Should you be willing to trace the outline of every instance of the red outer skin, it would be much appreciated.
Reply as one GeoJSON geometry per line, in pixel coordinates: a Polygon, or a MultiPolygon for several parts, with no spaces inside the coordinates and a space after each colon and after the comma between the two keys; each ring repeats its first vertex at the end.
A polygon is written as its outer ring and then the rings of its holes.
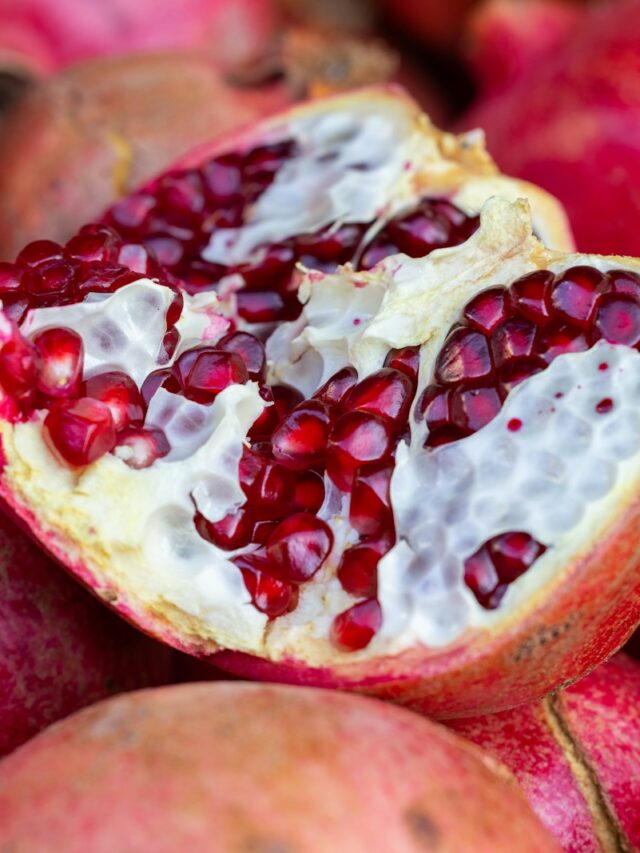
{"type": "Polygon", "coordinates": [[[103,59],[82,63],[32,89],[6,121],[0,139],[0,259],[13,259],[25,243],[43,238],[64,242],[84,223],[97,219],[115,200],[165,169],[188,149],[285,106],[291,99],[284,83],[275,83],[255,88],[237,88],[226,83],[217,63],[204,53],[190,52],[103,59]]]}
{"type": "Polygon", "coordinates": [[[94,706],[45,732],[0,764],[0,824],[5,848],[23,851],[149,851],[203,850],[224,853],[338,850],[353,853],[452,851],[545,853],[559,849],[530,810],[511,776],[496,762],[450,732],[402,709],[339,693],[241,683],[219,683],[181,686],[134,693],[94,706]]]}
{"type": "MultiPolygon", "coordinates": [[[[566,207],[580,250],[598,253],[640,255],[640,233],[635,225],[640,214],[640,118],[640,1],[629,1],[593,7],[563,46],[546,54],[506,90],[481,100],[462,121],[463,128],[482,127],[486,131],[488,147],[501,168],[507,173],[532,181],[554,194],[566,207]]],[[[487,54],[480,45],[476,45],[477,63],[487,54]]],[[[490,41],[486,46],[491,63],[490,41]]]]}
{"type": "Polygon", "coordinates": [[[512,770],[540,818],[568,853],[584,853],[601,850],[597,827],[604,811],[601,807],[594,815],[589,807],[600,795],[610,816],[610,835],[617,839],[618,849],[639,849],[640,843],[640,664],[620,653],[582,681],[543,702],[495,715],[454,722],[452,728],[488,750],[512,770]],[[586,772],[587,795],[574,775],[575,759],[586,772]],[[557,739],[555,726],[548,723],[556,719],[568,737],[557,739]]]}
{"type": "Polygon", "coordinates": [[[170,678],[174,657],[169,649],[154,642],[113,616],[76,583],[71,580],[4,516],[0,516],[0,755],[8,753],[49,724],[88,704],[121,691],[165,682],[170,678]]]}

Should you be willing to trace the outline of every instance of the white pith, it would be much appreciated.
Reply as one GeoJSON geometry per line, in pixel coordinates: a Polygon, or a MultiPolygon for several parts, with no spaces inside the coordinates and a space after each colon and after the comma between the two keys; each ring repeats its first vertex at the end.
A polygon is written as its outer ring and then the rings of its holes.
{"type": "MultiPolygon", "coordinates": [[[[640,354],[617,347],[616,354],[624,369],[597,373],[597,386],[585,386],[594,352],[560,357],[547,371],[526,381],[509,397],[500,416],[472,437],[435,451],[421,451],[425,428],[412,425],[412,447],[401,447],[392,484],[399,543],[379,566],[379,587],[384,616],[383,628],[366,649],[348,658],[363,659],[396,652],[418,642],[434,648],[460,640],[470,629],[481,630],[508,619],[560,573],[563,566],[602,534],[613,515],[636,495],[640,479],[640,439],[634,406],[640,394],[640,354]],[[416,506],[420,509],[420,524],[430,524],[446,509],[437,505],[452,485],[441,492],[412,480],[418,468],[459,452],[467,457],[481,454],[483,447],[495,448],[505,436],[504,422],[568,367],[574,364],[584,390],[565,394],[548,424],[576,399],[589,399],[583,417],[593,430],[593,440],[571,463],[577,478],[567,486],[587,495],[584,480],[598,460],[612,451],[611,436],[604,441],[602,425],[620,423],[621,436],[637,446],[624,459],[609,490],[585,504],[581,517],[559,534],[547,529],[536,514],[534,497],[527,492],[528,515],[518,526],[551,547],[523,576],[512,584],[497,611],[485,611],[462,581],[461,560],[487,538],[514,526],[497,516],[476,531],[480,542],[456,533],[455,566],[445,565],[444,554],[416,581],[415,554],[429,543],[417,534],[416,506]],[[603,417],[591,407],[595,397],[622,398],[619,389],[605,386],[620,375],[631,381],[622,405],[603,417]]],[[[252,606],[239,572],[225,553],[201,538],[194,529],[194,499],[204,515],[214,521],[243,502],[236,467],[247,430],[264,405],[254,383],[228,388],[206,412],[206,432],[192,456],[162,460],[138,472],[110,453],[82,471],[60,466],[42,440],[41,417],[26,423],[0,425],[7,464],[3,475],[20,502],[36,509],[41,525],[68,538],[70,559],[80,556],[106,589],[169,621],[181,637],[208,639],[226,647],[278,658],[290,653],[320,665],[340,656],[328,639],[332,617],[356,601],[344,592],[334,574],[342,549],[357,539],[347,520],[347,501],[330,488],[321,514],[332,525],[336,541],[335,550],[312,582],[303,586],[297,610],[270,623],[252,606]]],[[[294,369],[301,352],[311,352],[319,367],[317,384],[347,362],[355,364],[361,378],[380,367],[390,347],[422,344],[419,391],[430,382],[435,357],[462,307],[474,294],[496,284],[506,284],[532,269],[548,268],[556,272],[580,262],[605,269],[624,267],[638,271],[640,264],[624,259],[561,255],[547,251],[532,235],[526,204],[494,200],[484,209],[480,231],[463,246],[439,251],[422,260],[392,257],[369,273],[354,274],[347,268],[332,276],[309,275],[301,293],[307,304],[301,321],[279,328],[268,349],[278,353],[278,365],[271,364],[272,378],[282,375],[309,391],[294,369]]],[[[187,302],[179,326],[187,342],[206,337],[214,341],[227,329],[215,316],[216,298],[211,296],[187,302]]],[[[500,493],[507,508],[516,507],[525,477],[521,463],[500,493]]],[[[149,321],[139,329],[150,368],[163,336],[149,321]]],[[[168,308],[171,292],[144,279],[119,292],[159,294],[158,304],[168,308]]],[[[506,436],[532,453],[554,451],[554,445],[528,443],[527,417],[522,432],[506,436]]],[[[81,306],[67,306],[50,315],[55,325],[62,325],[81,306]]],[[[45,328],[48,315],[35,311],[24,329],[45,328]]],[[[467,499],[495,506],[492,502],[469,490],[467,499]]],[[[105,364],[131,372],[131,364],[108,360],[105,364]]],[[[491,459],[483,458],[487,476],[492,480],[491,459]]],[[[99,317],[99,307],[82,310],[99,317]]],[[[544,434],[555,444],[549,426],[544,434]]],[[[570,504],[565,490],[562,505],[570,504]]]]}

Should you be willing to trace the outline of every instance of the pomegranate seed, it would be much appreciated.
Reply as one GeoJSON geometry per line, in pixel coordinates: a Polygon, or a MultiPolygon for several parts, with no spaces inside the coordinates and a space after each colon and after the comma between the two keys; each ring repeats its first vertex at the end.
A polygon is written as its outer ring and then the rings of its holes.
{"type": "Polygon", "coordinates": [[[44,421],[44,435],[51,447],[69,464],[75,466],[84,466],[92,463],[113,449],[116,443],[116,434],[110,409],[101,402],[88,398],[81,398],[76,400],[65,400],[56,403],[48,413],[44,421]]]}
{"type": "Polygon", "coordinates": [[[471,589],[479,603],[487,609],[494,609],[498,606],[506,591],[506,585],[500,583],[495,567],[491,559],[487,546],[484,545],[464,561],[464,577],[466,585],[471,589]]]}
{"type": "Polygon", "coordinates": [[[269,566],[268,561],[259,559],[253,553],[236,558],[234,561],[241,571],[245,585],[251,597],[254,606],[270,618],[276,618],[294,609],[297,603],[298,592],[294,586],[265,572],[263,566],[269,566]]]}
{"type": "Polygon", "coordinates": [[[548,364],[558,356],[566,353],[586,351],[589,347],[588,341],[583,333],[579,328],[558,322],[551,322],[547,327],[543,328],[540,332],[536,348],[548,364]]]}
{"type": "Polygon", "coordinates": [[[396,426],[402,425],[406,419],[415,389],[414,384],[405,373],[389,368],[384,368],[368,376],[353,387],[344,400],[341,406],[342,410],[365,412],[389,419],[396,426]]]}
{"type": "Polygon", "coordinates": [[[84,353],[82,338],[74,330],[63,328],[49,328],[35,335],[33,341],[42,362],[37,383],[38,392],[50,398],[61,398],[79,395],[83,367],[84,353]]]}
{"type": "Polygon", "coordinates": [[[66,255],[78,263],[111,263],[115,261],[117,254],[116,250],[117,240],[117,235],[110,229],[105,228],[103,233],[80,233],[69,240],[66,245],[66,255]]]}
{"type": "Polygon", "coordinates": [[[169,174],[165,176],[158,182],[157,193],[157,200],[163,210],[170,209],[173,216],[177,213],[184,215],[199,215],[204,209],[204,190],[200,174],[194,170],[187,171],[169,174]]]}
{"type": "Polygon", "coordinates": [[[151,399],[158,389],[162,387],[169,391],[175,393],[179,391],[179,385],[169,368],[154,371],[145,378],[141,387],[141,394],[145,406],[148,406],[151,399]]]}
{"type": "Polygon", "coordinates": [[[509,583],[516,579],[524,573],[546,549],[546,548],[525,532],[509,532],[493,538],[487,543],[489,552],[501,583],[509,583]]]}
{"type": "Polygon", "coordinates": [[[382,614],[380,606],[377,600],[372,598],[359,602],[336,616],[333,622],[331,632],[331,638],[335,646],[339,649],[346,652],[356,651],[365,648],[382,625],[382,614]]]}
{"type": "Polygon", "coordinates": [[[295,513],[280,523],[271,534],[266,547],[267,555],[271,561],[273,574],[290,583],[301,583],[309,580],[320,568],[329,554],[333,544],[333,535],[328,525],[318,517],[305,513],[295,513]]]}
{"type": "Polygon", "coordinates": [[[228,154],[212,160],[203,167],[202,172],[203,184],[209,200],[216,206],[224,207],[239,201],[242,188],[241,158],[235,154],[228,154]]]}
{"type": "Polygon", "coordinates": [[[542,371],[547,365],[543,359],[537,356],[533,356],[528,358],[516,359],[505,364],[498,370],[498,377],[501,390],[505,395],[527,378],[542,371]]]}
{"type": "Polygon", "coordinates": [[[249,292],[241,291],[236,294],[238,314],[245,320],[250,323],[272,322],[280,318],[285,306],[282,296],[274,291],[249,292]]]}
{"type": "Polygon", "coordinates": [[[266,545],[273,531],[280,522],[277,520],[262,520],[255,523],[251,538],[252,543],[262,545],[266,545]]]}
{"type": "Polygon", "coordinates": [[[275,459],[288,467],[301,470],[319,465],[323,461],[326,449],[330,425],[327,408],[320,400],[309,400],[295,408],[280,424],[274,432],[271,439],[273,455],[275,459]]]}
{"type": "Polygon", "coordinates": [[[163,267],[174,268],[182,261],[185,254],[185,248],[183,244],[174,237],[164,234],[157,234],[145,239],[144,244],[150,251],[152,255],[163,267]]]}
{"type": "Polygon", "coordinates": [[[531,321],[524,318],[511,318],[501,323],[494,329],[491,340],[491,346],[494,364],[498,367],[506,362],[516,359],[525,358],[533,354],[537,328],[531,321]]]}
{"type": "Polygon", "coordinates": [[[0,352],[0,383],[7,394],[19,401],[23,407],[29,407],[33,401],[41,363],[38,351],[32,344],[22,338],[16,331],[14,337],[6,343],[0,352]]]}
{"type": "Polygon", "coordinates": [[[195,517],[195,526],[202,537],[223,550],[234,550],[247,546],[252,541],[253,521],[246,508],[241,508],[227,515],[219,521],[213,522],[209,521],[202,514],[197,513],[195,517]]]}
{"type": "Polygon", "coordinates": [[[295,151],[295,143],[291,139],[256,147],[245,156],[244,173],[245,178],[267,181],[272,180],[275,174],[283,164],[285,160],[293,156],[295,151]]]}
{"type": "Polygon", "coordinates": [[[492,387],[484,387],[466,388],[462,386],[455,389],[452,397],[451,406],[452,420],[454,425],[462,429],[474,432],[479,430],[493,419],[499,412],[502,406],[502,401],[496,389],[492,387]]]}
{"type": "Polygon", "coordinates": [[[123,460],[126,464],[135,469],[141,469],[149,467],[156,461],[169,453],[171,448],[165,435],[161,430],[153,428],[147,428],[127,427],[117,434],[116,455],[123,460]]]}
{"type": "Polygon", "coordinates": [[[369,462],[384,461],[390,454],[392,443],[391,429],[387,421],[368,413],[356,411],[347,413],[338,419],[331,432],[327,452],[327,472],[337,487],[344,491],[349,491],[357,468],[369,462]]]}
{"type": "Polygon", "coordinates": [[[31,296],[36,298],[38,304],[44,298],[66,294],[73,289],[75,273],[75,266],[69,261],[62,259],[43,263],[38,266],[27,271],[23,279],[25,287],[31,296]]]}
{"type": "Polygon", "coordinates": [[[263,249],[256,260],[250,264],[246,264],[238,268],[237,272],[242,275],[246,286],[250,289],[257,290],[272,288],[292,272],[296,259],[294,251],[291,246],[284,244],[280,245],[274,244],[263,249]]]}
{"type": "Polygon", "coordinates": [[[130,270],[143,276],[158,277],[160,269],[156,259],[153,255],[151,250],[141,243],[125,243],[119,248],[116,259],[117,264],[127,267],[130,270]]]}
{"type": "Polygon", "coordinates": [[[553,311],[558,318],[583,329],[589,328],[596,305],[597,297],[605,283],[605,277],[595,269],[583,266],[578,266],[567,270],[557,278],[551,290],[550,301],[553,311]]]}
{"type": "Polygon", "coordinates": [[[174,376],[181,378],[183,391],[187,398],[200,403],[212,403],[217,394],[233,384],[244,384],[248,379],[248,371],[242,359],[236,354],[205,347],[181,355],[175,365],[174,376]],[[184,369],[188,363],[188,371],[184,369]]]}
{"type": "Polygon", "coordinates": [[[640,302],[640,276],[633,273],[621,270],[607,272],[607,283],[605,287],[606,291],[615,293],[624,294],[633,297],[640,302]]]}
{"type": "Polygon", "coordinates": [[[352,259],[361,241],[365,230],[362,225],[350,224],[346,223],[337,228],[331,225],[314,234],[303,235],[297,238],[296,243],[299,252],[308,254],[323,262],[337,265],[345,263],[352,259]]]}
{"type": "Polygon", "coordinates": [[[111,266],[89,265],[82,269],[81,275],[77,282],[76,288],[78,296],[82,299],[86,294],[94,292],[101,293],[111,293],[129,283],[139,280],[140,276],[136,273],[132,272],[125,267],[116,265],[111,266]]]}
{"type": "Polygon", "coordinates": [[[417,381],[420,358],[420,346],[408,346],[403,348],[390,350],[385,359],[384,366],[398,370],[406,374],[414,383],[417,381]]]}
{"type": "Polygon", "coordinates": [[[4,299],[6,295],[17,293],[21,289],[23,272],[17,265],[9,263],[0,262],[0,298],[4,299]]]}
{"type": "Polygon", "coordinates": [[[434,249],[448,245],[450,240],[450,224],[448,220],[435,212],[429,202],[425,202],[416,210],[402,218],[390,221],[385,229],[391,241],[398,247],[399,251],[413,257],[421,257],[429,253],[434,249]]]}
{"type": "Polygon", "coordinates": [[[294,511],[316,513],[321,507],[324,501],[325,493],[325,488],[322,476],[314,471],[306,471],[298,475],[295,482],[292,507],[294,511]]]}
{"type": "Polygon", "coordinates": [[[274,400],[274,407],[278,414],[280,420],[296,407],[300,403],[304,402],[304,397],[301,392],[294,388],[284,385],[273,385],[271,388],[274,400]]]}
{"type": "Polygon", "coordinates": [[[117,371],[111,371],[97,374],[85,381],[83,389],[84,396],[98,400],[110,408],[115,428],[117,432],[127,427],[141,425],[145,414],[145,409],[142,395],[133,379],[123,372],[117,371]]]}
{"type": "Polygon", "coordinates": [[[379,535],[387,527],[393,525],[391,510],[390,489],[390,482],[393,469],[391,465],[375,464],[361,467],[356,470],[353,483],[349,512],[349,519],[352,527],[361,534],[375,536],[379,535]]]}
{"type": "Polygon", "coordinates": [[[464,310],[463,315],[470,326],[478,331],[487,334],[493,331],[497,325],[507,320],[507,293],[503,287],[494,287],[480,293],[469,302],[464,310]]]}
{"type": "Polygon", "coordinates": [[[416,419],[424,417],[430,430],[436,429],[450,423],[451,419],[451,401],[452,389],[448,389],[433,385],[429,385],[423,392],[416,408],[416,419]]]}
{"type": "Polygon", "coordinates": [[[240,459],[238,472],[241,486],[245,494],[249,494],[251,488],[257,480],[258,476],[262,471],[266,463],[266,459],[253,449],[243,446],[241,459],[240,459]]]}
{"type": "Polygon", "coordinates": [[[429,433],[424,443],[424,447],[436,447],[456,441],[466,437],[471,433],[469,431],[457,426],[451,425],[445,426],[435,429],[429,433]]]}
{"type": "Polygon", "coordinates": [[[344,590],[355,597],[370,598],[377,594],[377,566],[380,559],[380,555],[377,550],[365,544],[358,544],[344,551],[337,572],[337,576],[344,590]]]}
{"type": "Polygon", "coordinates": [[[371,269],[383,260],[390,256],[400,252],[399,248],[390,240],[385,236],[384,232],[367,246],[361,257],[358,268],[362,270],[367,270],[371,269]]]}
{"type": "Polygon", "coordinates": [[[263,379],[266,362],[266,357],[263,343],[254,336],[245,332],[235,332],[225,336],[217,342],[216,347],[222,351],[236,353],[244,361],[250,378],[256,380],[263,379]]]}
{"type": "Polygon", "coordinates": [[[595,317],[594,326],[604,339],[612,343],[623,344],[629,346],[636,346],[640,341],[640,303],[630,296],[623,294],[605,294],[601,299],[595,317]]]}
{"type": "Polygon", "coordinates": [[[604,398],[597,403],[595,407],[596,411],[600,414],[604,414],[608,413],[612,410],[614,406],[614,401],[610,398],[604,398]]]}
{"type": "Polygon", "coordinates": [[[45,263],[49,263],[64,260],[64,250],[60,245],[52,241],[46,240],[39,240],[30,243],[20,252],[16,259],[16,264],[24,268],[32,268],[37,267],[45,263]]]}
{"type": "Polygon", "coordinates": [[[345,396],[353,387],[357,381],[357,371],[351,366],[347,366],[336,373],[314,394],[314,398],[321,400],[328,405],[330,409],[343,400],[345,396]]]}
{"type": "Polygon", "coordinates": [[[13,297],[2,295],[2,312],[12,321],[17,324],[21,323],[29,307],[29,302],[26,295],[13,297]]]}
{"type": "Polygon", "coordinates": [[[551,318],[550,303],[550,292],[554,277],[549,271],[535,271],[520,278],[511,284],[509,291],[512,304],[517,313],[537,324],[544,324],[551,318]]]}
{"type": "MultiPolygon", "coordinates": [[[[265,461],[257,473],[252,483],[245,490],[249,498],[249,508],[257,520],[269,520],[283,518],[290,512],[294,493],[294,482],[292,473],[285,467],[276,463],[265,461]]],[[[249,469],[247,459],[244,463],[244,471],[241,471],[241,483],[243,487],[242,476],[247,478],[249,469]]]]}
{"type": "Polygon", "coordinates": [[[449,335],[436,361],[435,372],[435,378],[443,384],[451,384],[473,379],[482,379],[491,376],[493,368],[488,342],[484,335],[476,331],[464,327],[453,330],[449,335]]]}
{"type": "Polygon", "coordinates": [[[118,231],[123,231],[126,233],[135,232],[143,228],[151,212],[156,205],[156,200],[153,196],[144,194],[138,194],[125,197],[115,203],[109,212],[109,217],[118,231]]]}

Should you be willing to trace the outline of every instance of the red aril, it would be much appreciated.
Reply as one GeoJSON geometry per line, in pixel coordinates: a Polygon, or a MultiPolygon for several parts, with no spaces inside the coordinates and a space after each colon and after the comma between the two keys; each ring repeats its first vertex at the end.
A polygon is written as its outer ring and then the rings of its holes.
{"type": "Polygon", "coordinates": [[[44,424],[44,434],[50,444],[65,461],[74,466],[85,466],[96,460],[115,447],[116,441],[114,421],[108,406],[100,402],[85,397],[77,400],[62,401],[55,404],[46,417],[44,424]]]}
{"type": "Polygon", "coordinates": [[[330,552],[333,542],[333,535],[328,525],[313,515],[302,513],[295,513],[279,524],[272,533],[267,543],[266,550],[273,574],[291,583],[299,583],[309,580],[321,567],[330,552]]]}
{"type": "Polygon", "coordinates": [[[145,408],[143,398],[134,381],[127,374],[117,371],[111,371],[94,375],[83,383],[83,395],[103,403],[109,408],[113,419],[115,430],[118,432],[128,427],[141,425],[145,414],[145,408]]]}

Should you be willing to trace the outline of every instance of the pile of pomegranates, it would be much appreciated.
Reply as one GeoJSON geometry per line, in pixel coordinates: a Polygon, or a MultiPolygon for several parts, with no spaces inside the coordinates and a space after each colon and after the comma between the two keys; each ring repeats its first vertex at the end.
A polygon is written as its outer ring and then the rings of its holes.
{"type": "Polygon", "coordinates": [[[546,191],[499,173],[478,131],[455,136],[438,130],[402,90],[381,86],[297,106],[192,151],[163,173],[127,194],[63,242],[34,240],[0,265],[0,498],[3,508],[44,550],[113,610],[155,639],[239,677],[301,685],[294,687],[226,683],[158,689],[111,700],[61,722],[0,763],[0,842],[19,850],[204,848],[213,834],[220,850],[422,849],[481,850],[632,849],[637,843],[639,772],[630,761],[622,793],[615,772],[584,785],[583,774],[615,764],[590,720],[606,721],[614,694],[621,752],[640,732],[626,709],[635,705],[639,677],[635,665],[617,658],[569,690],[624,644],[640,621],[640,261],[630,257],[576,254],[563,209],[546,191]],[[574,828],[551,817],[533,770],[513,758],[526,738],[532,767],[553,752],[567,805],[581,799],[574,828]],[[419,715],[442,719],[510,766],[526,797],[502,764],[419,715]],[[405,705],[410,711],[316,687],[337,688],[405,705]]]}

